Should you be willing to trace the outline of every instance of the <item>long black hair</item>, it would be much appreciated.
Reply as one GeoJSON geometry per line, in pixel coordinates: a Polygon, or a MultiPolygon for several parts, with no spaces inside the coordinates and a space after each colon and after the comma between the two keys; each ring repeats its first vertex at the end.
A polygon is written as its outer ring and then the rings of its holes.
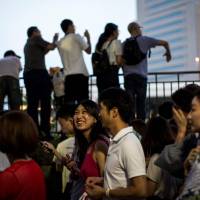
{"type": "Polygon", "coordinates": [[[146,132],[142,140],[142,144],[146,158],[148,155],[148,157],[151,156],[156,153],[160,153],[166,145],[170,144],[174,142],[172,136],[170,128],[168,122],[163,117],[158,116],[154,117],[153,117],[148,121],[147,126],[146,132]]]}
{"type": "Polygon", "coordinates": [[[103,45],[111,35],[112,35],[114,31],[118,30],[118,26],[116,24],[112,23],[107,23],[105,27],[104,31],[100,36],[96,45],[96,49],[97,51],[101,51],[103,45]]]}
{"type": "Polygon", "coordinates": [[[81,165],[83,161],[88,148],[90,144],[91,144],[96,140],[102,136],[100,135],[105,135],[107,136],[105,129],[102,126],[99,116],[99,109],[98,104],[91,100],[82,100],[77,106],[81,105],[85,108],[88,113],[96,119],[96,124],[95,122],[93,126],[90,135],[90,141],[87,140],[82,133],[82,131],[78,130],[75,127],[75,132],[76,144],[78,147],[78,155],[79,165],[81,165]]]}

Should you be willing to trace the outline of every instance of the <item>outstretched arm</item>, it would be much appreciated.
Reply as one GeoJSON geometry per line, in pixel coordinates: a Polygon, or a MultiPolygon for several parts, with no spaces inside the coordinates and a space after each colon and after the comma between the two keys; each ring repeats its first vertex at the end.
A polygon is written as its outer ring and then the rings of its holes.
{"type": "Polygon", "coordinates": [[[160,40],[158,44],[158,46],[163,46],[166,50],[165,54],[162,56],[166,56],[166,60],[168,63],[171,59],[171,53],[170,49],[169,44],[167,41],[161,40],[160,40]]]}

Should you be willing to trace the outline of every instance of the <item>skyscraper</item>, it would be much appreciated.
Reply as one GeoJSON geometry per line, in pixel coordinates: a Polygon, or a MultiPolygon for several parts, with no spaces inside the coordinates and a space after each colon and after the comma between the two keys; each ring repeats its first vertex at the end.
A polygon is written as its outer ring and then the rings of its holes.
{"type": "Polygon", "coordinates": [[[169,42],[171,48],[172,58],[171,62],[167,63],[165,62],[164,57],[162,59],[162,54],[164,54],[164,48],[158,48],[152,49],[151,57],[149,60],[149,72],[172,71],[183,71],[200,70],[200,4],[200,0],[137,0],[138,21],[143,27],[143,35],[145,35],[156,38],[166,40],[169,42]]]}

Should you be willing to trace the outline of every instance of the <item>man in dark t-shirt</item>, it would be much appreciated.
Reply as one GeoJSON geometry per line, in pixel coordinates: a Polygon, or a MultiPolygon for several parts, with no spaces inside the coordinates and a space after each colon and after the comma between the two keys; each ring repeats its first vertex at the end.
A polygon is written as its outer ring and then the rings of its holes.
{"type": "Polygon", "coordinates": [[[41,34],[38,28],[33,26],[28,28],[27,32],[28,38],[26,43],[24,47],[25,62],[24,75],[24,81],[26,89],[27,99],[27,106],[28,104],[27,113],[31,116],[38,126],[39,130],[45,134],[45,139],[50,139],[50,118],[51,106],[50,102],[51,98],[51,89],[52,89],[50,77],[46,69],[45,62],[45,56],[50,50],[54,50],[57,46],[55,44],[59,36],[55,33],[52,44],[46,41],[41,37],[41,34]],[[40,104],[40,124],[38,118],[38,108],[40,104]]]}

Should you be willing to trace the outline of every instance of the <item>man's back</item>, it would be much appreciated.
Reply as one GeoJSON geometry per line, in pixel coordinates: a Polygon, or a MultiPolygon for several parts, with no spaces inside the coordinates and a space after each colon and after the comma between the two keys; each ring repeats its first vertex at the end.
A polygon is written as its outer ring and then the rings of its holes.
{"type": "Polygon", "coordinates": [[[88,46],[87,44],[82,38],[79,34],[70,33],[63,37],[57,44],[60,56],[64,67],[64,71],[65,75],[78,74],[83,74],[87,76],[88,76],[88,72],[85,64],[82,51],[86,49],[88,46]]]}
{"type": "MultiPolygon", "coordinates": [[[[147,69],[147,57],[146,57],[139,63],[135,65],[124,65],[123,67],[123,71],[125,76],[132,73],[142,75],[140,76],[146,77],[148,72],[147,69]]],[[[158,45],[159,40],[150,37],[144,36],[139,36],[138,35],[137,40],[139,47],[143,53],[147,54],[148,50],[149,50],[157,45],[158,45]]]]}
{"type": "Polygon", "coordinates": [[[19,72],[21,69],[21,64],[19,58],[18,58],[14,56],[10,56],[0,59],[0,76],[11,76],[17,79],[18,79],[19,73],[19,72]]]}
{"type": "Polygon", "coordinates": [[[45,41],[39,36],[36,37],[28,39],[26,44],[25,45],[24,49],[25,59],[25,71],[29,71],[35,69],[44,69],[46,68],[45,63],[45,58],[46,48],[49,43],[45,41]]]}

